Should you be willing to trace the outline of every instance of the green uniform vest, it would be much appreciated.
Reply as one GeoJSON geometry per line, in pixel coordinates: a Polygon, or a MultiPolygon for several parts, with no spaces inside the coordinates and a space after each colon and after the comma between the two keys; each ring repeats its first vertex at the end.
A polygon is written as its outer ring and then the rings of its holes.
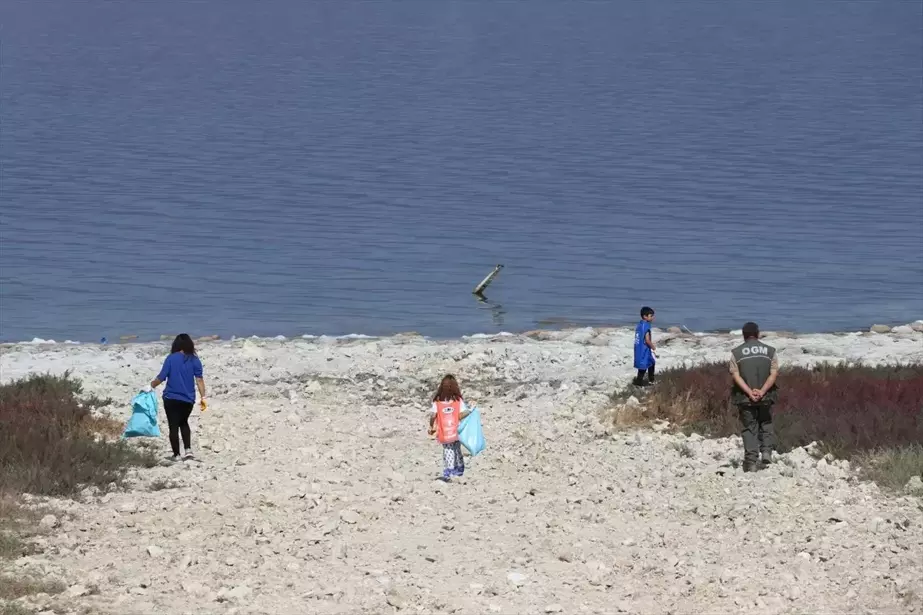
{"type": "MultiPolygon", "coordinates": [[[[749,339],[739,346],[733,349],[732,353],[741,377],[751,389],[760,389],[769,378],[772,364],[776,352],[774,348],[763,343],[757,339],[749,339]]],[[[744,404],[751,403],[749,398],[735,382],[732,386],[732,401],[736,404],[744,404]]],[[[775,403],[778,398],[778,387],[774,385],[763,398],[764,402],[775,403]]]]}

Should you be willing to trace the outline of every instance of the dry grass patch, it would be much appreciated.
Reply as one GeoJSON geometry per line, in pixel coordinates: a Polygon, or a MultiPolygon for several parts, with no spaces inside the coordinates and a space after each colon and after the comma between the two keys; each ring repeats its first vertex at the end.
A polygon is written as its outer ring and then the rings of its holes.
{"type": "Polygon", "coordinates": [[[21,507],[12,496],[0,494],[0,559],[13,559],[35,553],[35,548],[27,539],[36,533],[35,526],[37,519],[37,512],[21,507]]]}
{"type": "Polygon", "coordinates": [[[121,437],[124,430],[124,423],[108,417],[91,415],[85,419],[82,426],[84,433],[91,436],[100,436],[109,440],[115,440],[121,437]]]}
{"type": "Polygon", "coordinates": [[[81,385],[66,374],[62,377],[47,375],[34,376],[0,386],[0,492],[61,496],[72,495],[85,485],[107,486],[111,483],[121,481],[127,468],[133,465],[152,467],[158,463],[154,454],[133,448],[123,441],[110,441],[105,436],[122,432],[113,420],[92,416],[91,408],[109,401],[94,399],[80,401],[81,385]]]}
{"type": "Polygon", "coordinates": [[[923,445],[918,444],[897,448],[866,452],[858,456],[858,462],[862,468],[863,475],[884,487],[895,490],[903,489],[914,476],[923,478],[923,445]]]}
{"type": "Polygon", "coordinates": [[[158,479],[151,482],[148,487],[148,491],[154,492],[166,490],[171,489],[179,488],[181,485],[177,483],[172,480],[166,479],[158,479]]]}
{"type": "MultiPolygon", "coordinates": [[[[857,364],[823,364],[810,369],[798,367],[784,368],[779,378],[780,398],[773,411],[779,450],[782,452],[817,441],[823,450],[841,458],[861,457],[869,468],[866,475],[885,486],[903,487],[912,476],[919,475],[923,469],[923,364],[874,367],[857,364]]],[[[613,427],[624,428],[665,420],[688,434],[693,431],[716,438],[740,434],[738,409],[731,402],[731,380],[726,363],[668,369],[662,372],[655,387],[639,394],[642,403],[634,406],[629,397],[631,390],[614,395],[607,419],[613,427]]]]}
{"type": "MultiPolygon", "coordinates": [[[[130,466],[155,466],[158,458],[151,451],[133,447],[118,439],[122,432],[122,424],[112,419],[93,415],[91,411],[112,402],[93,397],[80,400],[81,386],[66,374],[62,377],[47,375],[33,376],[0,386],[0,559],[13,559],[34,553],[35,547],[29,539],[39,532],[37,520],[43,511],[26,508],[17,504],[23,493],[53,496],[73,496],[85,486],[107,487],[112,483],[119,483],[130,466]]],[[[66,589],[60,582],[0,574],[0,615],[21,615],[32,611],[14,600],[34,594],[57,594],[66,589]]]]}
{"type": "Polygon", "coordinates": [[[67,588],[61,583],[56,581],[52,582],[33,579],[28,577],[16,577],[5,575],[0,575],[0,600],[15,600],[21,597],[40,593],[51,594],[51,595],[63,592],[67,588]]]}
{"type": "MultiPolygon", "coordinates": [[[[781,450],[786,450],[815,441],[822,442],[827,450],[844,457],[858,452],[906,446],[923,441],[923,366],[870,367],[862,365],[820,365],[812,369],[796,367],[783,369],[779,379],[780,401],[774,407],[774,423],[781,450]]],[[[666,370],[660,374],[657,385],[643,400],[647,415],[651,420],[662,419],[686,429],[717,437],[738,434],[740,426],[736,408],[731,402],[731,382],[726,363],[720,363],[666,370]]]]}
{"type": "Polygon", "coordinates": [[[34,611],[28,609],[19,603],[10,602],[8,603],[0,603],[0,615],[35,615],[34,611]]]}

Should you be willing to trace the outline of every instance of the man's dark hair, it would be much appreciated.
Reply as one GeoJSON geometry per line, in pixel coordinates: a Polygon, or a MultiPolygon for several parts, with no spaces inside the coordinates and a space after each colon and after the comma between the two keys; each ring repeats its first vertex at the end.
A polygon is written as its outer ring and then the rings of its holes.
{"type": "Polygon", "coordinates": [[[759,328],[757,324],[753,322],[748,322],[743,325],[742,332],[745,340],[753,338],[754,339],[759,338],[760,333],[759,328]]]}
{"type": "Polygon", "coordinates": [[[645,306],[640,310],[640,314],[642,318],[651,315],[653,315],[655,312],[651,307],[645,306]]]}

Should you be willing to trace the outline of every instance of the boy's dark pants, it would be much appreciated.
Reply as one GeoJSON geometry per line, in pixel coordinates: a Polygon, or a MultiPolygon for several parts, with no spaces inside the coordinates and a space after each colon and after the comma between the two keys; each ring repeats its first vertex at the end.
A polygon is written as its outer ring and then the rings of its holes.
{"type": "Polygon", "coordinates": [[[649,383],[653,383],[655,380],[655,364],[652,364],[647,370],[643,370],[639,369],[635,380],[635,384],[641,384],[643,381],[645,373],[647,374],[649,383]]]}
{"type": "Polygon", "coordinates": [[[765,458],[770,457],[775,445],[775,438],[772,421],[772,403],[765,403],[751,404],[738,404],[739,413],[742,426],[742,436],[745,452],[744,459],[745,463],[753,464],[758,462],[761,454],[765,458]]]}

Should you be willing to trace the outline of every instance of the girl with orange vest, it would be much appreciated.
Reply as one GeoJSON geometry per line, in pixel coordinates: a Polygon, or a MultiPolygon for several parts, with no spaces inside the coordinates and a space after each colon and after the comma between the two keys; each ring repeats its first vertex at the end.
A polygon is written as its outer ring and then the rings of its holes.
{"type": "Polygon", "coordinates": [[[435,435],[437,439],[443,446],[443,453],[444,469],[442,479],[447,480],[453,477],[461,477],[464,472],[464,463],[461,446],[458,436],[458,429],[460,421],[470,413],[462,397],[459,385],[454,376],[446,375],[442,380],[434,397],[429,424],[429,436],[435,435]]]}

